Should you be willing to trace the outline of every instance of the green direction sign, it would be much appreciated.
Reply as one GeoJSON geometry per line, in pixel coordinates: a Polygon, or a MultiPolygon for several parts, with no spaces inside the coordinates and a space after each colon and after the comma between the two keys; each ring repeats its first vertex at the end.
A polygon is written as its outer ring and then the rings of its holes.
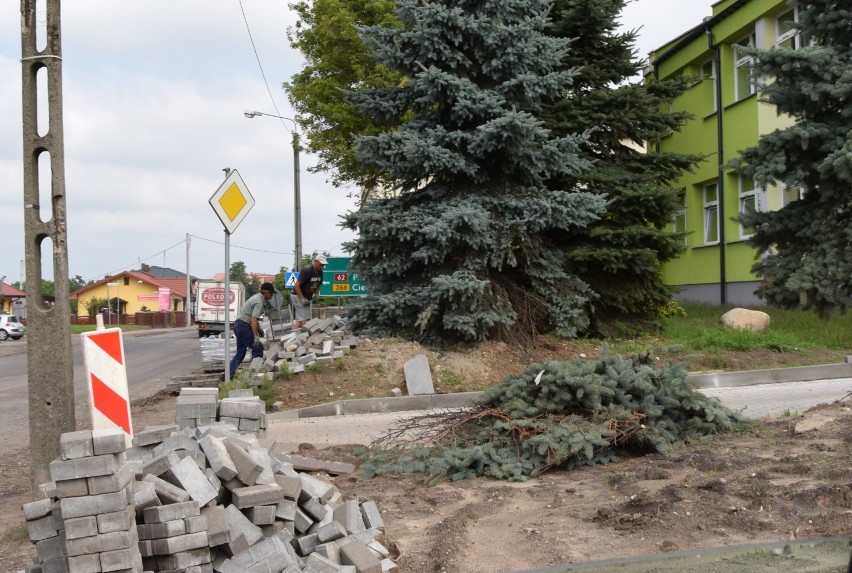
{"type": "Polygon", "coordinates": [[[323,271],[323,281],[319,292],[319,296],[359,296],[367,294],[367,288],[361,277],[350,270],[351,257],[327,257],[328,262],[323,271]]]}

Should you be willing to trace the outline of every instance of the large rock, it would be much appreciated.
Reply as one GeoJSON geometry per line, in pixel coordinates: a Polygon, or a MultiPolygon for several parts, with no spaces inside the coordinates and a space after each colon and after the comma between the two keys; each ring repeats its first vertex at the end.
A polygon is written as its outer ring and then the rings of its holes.
{"type": "Polygon", "coordinates": [[[770,323],[770,316],[766,313],[761,311],[757,311],[741,308],[734,308],[722,315],[721,319],[721,323],[725,328],[732,329],[749,330],[760,333],[768,331],[770,323]]]}

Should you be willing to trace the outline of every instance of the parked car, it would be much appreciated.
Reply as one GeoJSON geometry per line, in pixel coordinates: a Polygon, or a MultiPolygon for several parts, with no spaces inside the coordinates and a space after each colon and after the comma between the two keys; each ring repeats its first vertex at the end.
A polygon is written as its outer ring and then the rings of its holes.
{"type": "Polygon", "coordinates": [[[25,332],[25,328],[23,324],[21,324],[15,315],[4,314],[0,314],[0,340],[6,340],[7,338],[11,338],[17,340],[24,336],[25,332]]]}

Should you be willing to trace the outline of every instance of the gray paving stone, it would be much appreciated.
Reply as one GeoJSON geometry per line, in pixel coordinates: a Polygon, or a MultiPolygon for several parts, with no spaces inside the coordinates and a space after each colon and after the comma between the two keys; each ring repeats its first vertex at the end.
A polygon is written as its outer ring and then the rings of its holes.
{"type": "Polygon", "coordinates": [[[228,439],[224,441],[227,452],[232,460],[237,471],[237,477],[247,486],[253,486],[263,471],[263,467],[256,463],[246,450],[237,444],[235,440],[228,439]]]}
{"type": "Polygon", "coordinates": [[[105,476],[98,476],[86,478],[88,493],[90,495],[96,495],[115,492],[124,488],[135,479],[134,467],[125,463],[114,474],[105,476]]]}
{"type": "Polygon", "coordinates": [[[105,551],[100,554],[100,564],[102,572],[121,572],[131,570],[140,561],[138,551],[134,548],[123,549],[110,551],[105,551]]]}
{"type": "Polygon", "coordinates": [[[208,543],[211,547],[228,543],[231,539],[231,534],[226,517],[225,508],[219,505],[201,508],[201,515],[205,518],[207,523],[208,543]]]}
{"type": "Polygon", "coordinates": [[[132,493],[126,488],[118,492],[72,498],[64,498],[59,500],[61,510],[63,519],[69,519],[118,511],[123,510],[132,498],[132,493]]]}
{"type": "Polygon", "coordinates": [[[108,533],[120,531],[128,531],[132,529],[135,524],[135,509],[132,505],[128,505],[126,509],[121,511],[115,512],[103,513],[96,516],[97,524],[97,529],[99,533],[108,533]]]}
{"type": "Polygon", "coordinates": [[[66,539],[65,548],[69,557],[82,555],[130,548],[138,541],[134,532],[124,531],[96,535],[72,540],[66,539]]]}
{"type": "Polygon", "coordinates": [[[29,539],[34,542],[57,536],[58,533],[55,521],[52,515],[47,515],[37,519],[27,521],[26,523],[29,539]]]}
{"type": "Polygon", "coordinates": [[[157,495],[160,499],[168,504],[182,503],[190,500],[190,496],[188,492],[156,476],[148,474],[143,477],[143,481],[153,484],[157,495]]]}
{"type": "Polygon", "coordinates": [[[65,555],[65,539],[60,535],[48,538],[36,542],[37,554],[40,560],[45,561],[49,561],[61,558],[65,555]]]}
{"type": "Polygon", "coordinates": [[[345,565],[353,565],[356,569],[357,573],[381,573],[381,565],[380,561],[370,549],[363,543],[357,541],[353,541],[340,547],[340,551],[341,563],[345,565]]]}
{"type": "Polygon", "coordinates": [[[116,472],[124,462],[124,454],[107,454],[109,455],[93,456],[66,460],[56,459],[49,464],[51,480],[56,481],[74,479],[112,474],[116,472]]]}
{"type": "Polygon", "coordinates": [[[275,522],[277,505],[260,505],[249,507],[243,510],[247,518],[255,525],[270,525],[275,522]]]}
{"type": "Polygon", "coordinates": [[[155,523],[141,523],[137,525],[137,530],[140,540],[148,540],[159,539],[172,536],[182,535],[187,533],[185,519],[181,518],[163,522],[155,523]]]}
{"type": "Polygon", "coordinates": [[[404,363],[404,371],[406,387],[409,395],[421,395],[434,394],[434,387],[427,357],[423,354],[418,354],[404,363]]]}
{"type": "Polygon", "coordinates": [[[80,538],[89,537],[99,534],[97,520],[97,516],[84,516],[86,517],[73,518],[64,520],[65,538],[72,540],[80,538]]]}
{"type": "Polygon", "coordinates": [[[366,527],[375,529],[384,530],[384,523],[377,505],[375,501],[368,500],[360,504],[360,508],[363,520],[366,527]]]}
{"type": "Polygon", "coordinates": [[[159,523],[200,515],[200,509],[197,501],[186,501],[188,502],[178,503],[145,509],[144,514],[144,523],[159,523]]]}
{"type": "Polygon", "coordinates": [[[146,508],[161,505],[161,501],[157,495],[155,485],[152,483],[144,481],[138,481],[134,483],[134,490],[133,501],[137,514],[141,514],[146,508]]]}
{"type": "Polygon", "coordinates": [[[167,425],[160,425],[147,427],[142,431],[134,434],[133,445],[137,447],[153,445],[161,442],[174,432],[178,431],[179,427],[175,424],[169,424],[167,425]]]}
{"type": "Polygon", "coordinates": [[[217,497],[218,492],[214,489],[204,474],[192,458],[186,457],[171,467],[171,471],[175,478],[183,489],[189,494],[191,498],[198,502],[199,506],[204,506],[217,497]]]}
{"type": "Polygon", "coordinates": [[[232,491],[233,505],[239,509],[262,505],[275,505],[283,499],[283,493],[280,487],[276,484],[259,484],[261,485],[248,486],[241,488],[237,488],[232,491]]]}
{"type": "Polygon", "coordinates": [[[61,459],[65,461],[89,457],[95,455],[92,440],[92,434],[91,430],[79,430],[81,431],[67,432],[60,435],[60,449],[61,459]]]}
{"type": "Polygon", "coordinates": [[[225,507],[226,517],[231,534],[232,545],[238,537],[243,537],[248,546],[253,545],[262,539],[263,535],[260,529],[249,521],[239,509],[233,505],[229,505],[225,507]]]}
{"type": "Polygon", "coordinates": [[[125,452],[127,448],[127,436],[121,428],[105,428],[103,429],[92,429],[92,438],[94,455],[101,455],[125,452]]]}
{"type": "Polygon", "coordinates": [[[359,533],[365,531],[366,529],[357,500],[349,500],[336,507],[333,511],[334,520],[342,524],[348,533],[353,534],[359,533]]]}
{"type": "Polygon", "coordinates": [[[25,519],[30,520],[41,518],[49,514],[52,510],[53,502],[51,499],[44,499],[26,503],[22,507],[25,519]]]}
{"type": "Polygon", "coordinates": [[[264,403],[257,398],[252,396],[250,400],[239,398],[227,398],[221,401],[219,405],[219,416],[242,418],[258,419],[264,408],[264,403]]]}
{"type": "Polygon", "coordinates": [[[204,548],[208,548],[208,539],[206,531],[201,532],[174,536],[153,540],[153,551],[155,555],[172,555],[180,553],[189,552],[195,549],[204,548]]]}
{"type": "Polygon", "coordinates": [[[100,557],[100,553],[94,553],[96,554],[91,554],[68,557],[68,566],[67,570],[70,573],[99,573],[102,571],[100,557]]]}

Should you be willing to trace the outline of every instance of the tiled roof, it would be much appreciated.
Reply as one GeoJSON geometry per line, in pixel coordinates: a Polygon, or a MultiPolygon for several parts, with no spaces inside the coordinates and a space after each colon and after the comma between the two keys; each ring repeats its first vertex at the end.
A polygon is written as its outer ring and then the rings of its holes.
{"type": "Polygon", "coordinates": [[[19,290],[4,282],[0,282],[0,296],[7,297],[14,297],[12,298],[21,297],[25,297],[26,293],[19,290]]]}

